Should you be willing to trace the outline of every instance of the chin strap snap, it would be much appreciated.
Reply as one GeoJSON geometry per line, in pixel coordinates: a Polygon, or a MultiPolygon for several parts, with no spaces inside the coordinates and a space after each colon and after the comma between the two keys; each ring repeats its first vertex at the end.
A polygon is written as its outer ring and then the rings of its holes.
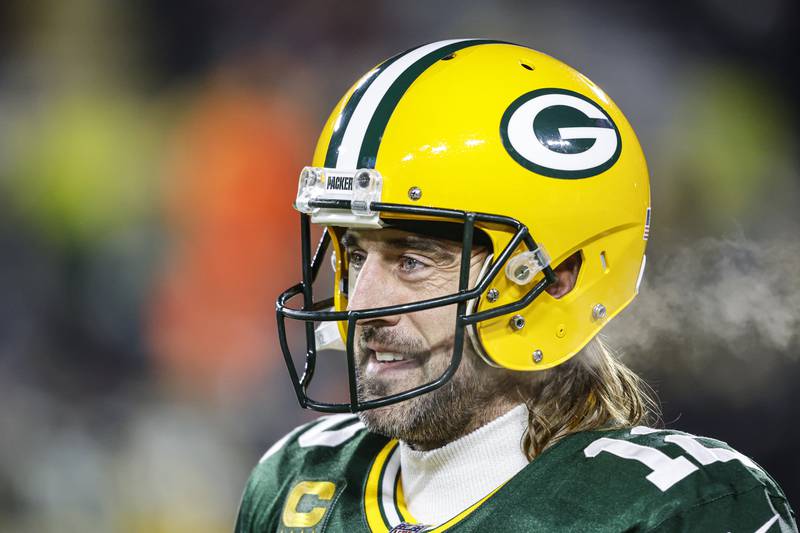
{"type": "Polygon", "coordinates": [[[540,272],[550,265],[550,257],[541,245],[534,250],[523,252],[515,256],[508,261],[505,267],[505,275],[511,281],[519,285],[525,285],[531,282],[536,274],[540,272]]]}

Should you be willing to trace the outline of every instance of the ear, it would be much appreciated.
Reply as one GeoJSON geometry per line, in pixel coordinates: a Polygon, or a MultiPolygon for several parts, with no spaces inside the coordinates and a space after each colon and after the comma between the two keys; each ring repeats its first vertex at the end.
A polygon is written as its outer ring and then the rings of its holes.
{"type": "Polygon", "coordinates": [[[557,299],[559,299],[570,292],[574,288],[582,262],[580,250],[566,259],[554,269],[556,277],[556,282],[545,289],[547,293],[557,299]]]}

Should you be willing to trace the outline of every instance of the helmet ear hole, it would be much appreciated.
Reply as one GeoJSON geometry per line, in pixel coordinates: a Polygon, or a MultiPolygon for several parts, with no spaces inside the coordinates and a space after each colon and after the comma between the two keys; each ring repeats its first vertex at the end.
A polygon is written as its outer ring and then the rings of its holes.
{"type": "Polygon", "coordinates": [[[579,250],[568,257],[553,269],[556,275],[556,282],[545,289],[547,293],[557,299],[561,298],[570,292],[575,287],[582,263],[582,252],[579,250]]]}

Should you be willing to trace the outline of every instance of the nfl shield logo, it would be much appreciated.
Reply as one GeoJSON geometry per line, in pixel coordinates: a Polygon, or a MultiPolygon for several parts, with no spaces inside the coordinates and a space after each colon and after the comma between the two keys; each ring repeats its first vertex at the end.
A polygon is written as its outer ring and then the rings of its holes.
{"type": "Polygon", "coordinates": [[[394,527],[389,533],[422,533],[427,530],[429,526],[418,524],[411,524],[403,522],[394,527]]]}

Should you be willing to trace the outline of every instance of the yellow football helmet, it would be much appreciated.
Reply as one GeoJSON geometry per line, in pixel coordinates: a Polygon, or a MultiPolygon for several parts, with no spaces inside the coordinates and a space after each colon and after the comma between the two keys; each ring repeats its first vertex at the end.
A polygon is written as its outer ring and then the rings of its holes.
{"type": "Polygon", "coordinates": [[[457,369],[466,334],[487,363],[512,370],[529,371],[548,369],[569,359],[635,297],[642,276],[650,219],[649,179],[645,159],[635,133],[619,109],[600,88],[578,72],[548,55],[514,44],[487,40],[466,39],[442,41],[418,47],[386,60],[359,79],[335,107],[322,132],[311,165],[301,172],[295,208],[302,213],[304,281],[279,296],[277,308],[281,346],[301,405],[323,411],[358,411],[401,401],[441,386],[457,369]],[[462,275],[459,293],[413,304],[356,311],[347,311],[347,259],[338,240],[342,227],[377,227],[408,220],[459,222],[463,227],[462,275]],[[355,320],[457,304],[456,347],[450,367],[437,381],[394,396],[363,402],[357,399],[353,341],[355,320]],[[319,336],[314,335],[313,322],[337,324],[348,353],[351,400],[348,405],[319,402],[305,395],[313,373],[319,336]],[[335,293],[332,300],[315,302],[310,288],[329,241],[335,251],[335,293]],[[467,287],[467,261],[474,232],[482,232],[490,239],[493,252],[475,289],[467,287]],[[285,317],[305,321],[308,345],[305,372],[300,377],[291,360],[284,325],[285,317]],[[544,291],[555,279],[554,267],[578,252],[582,264],[573,290],[559,299],[544,291]],[[311,253],[310,222],[329,227],[314,258],[311,253]],[[287,300],[302,293],[304,304],[300,310],[287,307],[287,300]]]}

